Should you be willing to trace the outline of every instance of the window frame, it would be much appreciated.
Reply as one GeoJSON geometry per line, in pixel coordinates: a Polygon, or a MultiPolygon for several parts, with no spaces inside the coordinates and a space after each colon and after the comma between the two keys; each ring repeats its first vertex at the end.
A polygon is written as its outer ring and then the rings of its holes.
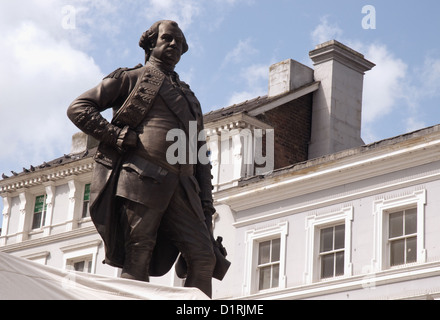
{"type": "Polygon", "coordinates": [[[315,282],[326,281],[351,276],[353,272],[351,246],[351,241],[353,214],[353,206],[349,206],[333,212],[329,212],[322,214],[315,214],[311,215],[306,218],[306,249],[305,264],[306,262],[304,277],[305,283],[310,284],[315,282]],[[344,274],[339,276],[328,278],[321,278],[320,240],[320,234],[322,229],[343,224],[345,225],[344,240],[344,274]]]}
{"type": "Polygon", "coordinates": [[[372,262],[372,269],[376,272],[388,269],[399,268],[416,263],[422,263],[426,262],[425,235],[425,216],[426,194],[426,189],[411,192],[405,195],[374,201],[374,217],[375,221],[374,240],[374,256],[372,262]],[[389,234],[389,215],[404,210],[412,209],[417,208],[417,257],[415,262],[413,262],[391,266],[389,234]]]}
{"type": "Polygon", "coordinates": [[[246,232],[246,249],[244,275],[243,295],[248,295],[279,290],[285,288],[287,279],[286,276],[286,243],[288,232],[288,222],[284,221],[270,227],[259,229],[253,229],[246,232]],[[258,254],[260,243],[274,239],[280,239],[279,275],[278,282],[278,286],[273,288],[259,290],[259,283],[258,254]]]}
{"type": "Polygon", "coordinates": [[[258,276],[258,291],[262,291],[272,289],[278,288],[279,284],[279,273],[281,253],[281,238],[277,237],[263,241],[258,242],[258,248],[257,267],[256,265],[258,276]],[[270,283],[269,288],[262,288],[261,276],[262,270],[267,268],[270,267],[270,283]],[[260,262],[261,244],[269,242],[269,262],[260,262]],[[279,252],[278,253],[278,260],[272,260],[273,256],[274,243],[275,239],[279,241],[278,248],[279,252]],[[274,266],[278,267],[278,279],[276,279],[276,286],[274,286],[274,280],[275,282],[274,273],[274,266]]]}
{"type": "MultiPolygon", "coordinates": [[[[344,274],[344,272],[341,274],[337,274],[337,254],[344,253],[344,259],[345,261],[345,223],[340,223],[342,224],[338,224],[327,226],[320,228],[320,233],[319,237],[320,246],[318,254],[320,273],[319,271],[319,276],[321,280],[335,278],[340,276],[344,274]],[[323,277],[323,257],[329,256],[333,256],[332,260],[333,262],[333,276],[323,277]],[[322,245],[323,230],[332,228],[332,248],[328,250],[323,250],[322,245]],[[340,248],[336,248],[335,243],[336,245],[336,227],[344,226],[344,246],[340,248]]],[[[344,270],[345,272],[345,267],[344,270]]]]}
{"type": "Polygon", "coordinates": [[[63,269],[68,270],[74,270],[73,265],[75,263],[89,258],[92,262],[91,267],[91,274],[95,274],[96,272],[98,249],[102,242],[101,240],[92,240],[92,241],[70,245],[60,248],[63,253],[63,259],[64,263],[63,265],[63,269]]]}
{"type": "Polygon", "coordinates": [[[48,199],[47,193],[43,193],[45,194],[40,194],[35,196],[34,199],[32,215],[31,224],[31,229],[29,230],[33,231],[42,229],[45,225],[48,206],[47,201],[47,197],[48,199]],[[41,198],[42,196],[43,198],[42,211],[36,211],[37,207],[37,199],[41,198]],[[36,214],[40,214],[39,225],[38,227],[34,227],[35,222],[36,214]]]}
{"type": "Polygon", "coordinates": [[[91,183],[87,183],[84,185],[84,189],[82,201],[82,206],[81,219],[85,219],[90,218],[90,191],[91,183]],[[86,199],[87,190],[88,188],[88,199],[86,199]]]}
{"type": "Polygon", "coordinates": [[[82,272],[92,274],[93,268],[93,254],[89,254],[84,256],[74,257],[66,260],[66,269],[78,272],[82,272]],[[75,269],[75,264],[80,263],[84,261],[84,270],[80,271],[75,269]]]}
{"type": "MultiPolygon", "coordinates": [[[[388,217],[388,232],[386,237],[388,242],[387,246],[389,251],[389,259],[388,264],[389,262],[390,267],[395,267],[404,265],[418,261],[416,256],[414,261],[408,261],[408,249],[407,251],[408,240],[415,238],[416,240],[416,253],[417,251],[417,226],[415,232],[411,232],[407,233],[406,230],[406,223],[407,219],[406,218],[409,210],[415,210],[416,218],[417,216],[417,208],[413,207],[409,207],[407,208],[387,213],[388,217]],[[402,234],[394,236],[390,234],[391,232],[391,216],[395,215],[402,213],[402,221],[401,228],[402,234]],[[392,263],[393,251],[393,244],[401,241],[403,241],[403,263],[392,263]]],[[[416,220],[416,227],[417,225],[417,219],[416,220]]]]}

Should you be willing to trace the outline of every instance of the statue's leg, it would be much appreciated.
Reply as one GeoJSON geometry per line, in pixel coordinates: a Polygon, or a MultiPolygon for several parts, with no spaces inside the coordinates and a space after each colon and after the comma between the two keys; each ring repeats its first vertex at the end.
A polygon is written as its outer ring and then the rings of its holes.
{"type": "Polygon", "coordinates": [[[162,214],[157,212],[138,203],[133,202],[127,199],[120,199],[120,210],[127,224],[125,240],[125,259],[121,277],[131,279],[142,281],[149,281],[148,269],[151,259],[152,254],[156,241],[157,231],[162,214]]]}
{"type": "Polygon", "coordinates": [[[203,291],[207,296],[211,297],[212,293],[212,276],[216,261],[210,232],[201,218],[204,214],[196,213],[188,200],[185,192],[180,185],[176,191],[168,209],[163,217],[161,225],[161,232],[169,233],[169,238],[181,252],[184,257],[187,264],[187,277],[185,283],[185,287],[196,287],[203,291]]]}

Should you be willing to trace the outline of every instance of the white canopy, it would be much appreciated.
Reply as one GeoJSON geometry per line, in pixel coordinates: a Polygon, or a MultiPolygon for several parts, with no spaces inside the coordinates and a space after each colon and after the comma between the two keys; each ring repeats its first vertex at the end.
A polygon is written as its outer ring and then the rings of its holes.
{"type": "Polygon", "coordinates": [[[209,298],[196,288],[178,288],[161,286],[143,282],[64,270],[42,265],[35,262],[14,256],[0,251],[0,300],[113,300],[132,299],[155,300],[205,300],[209,298]]]}

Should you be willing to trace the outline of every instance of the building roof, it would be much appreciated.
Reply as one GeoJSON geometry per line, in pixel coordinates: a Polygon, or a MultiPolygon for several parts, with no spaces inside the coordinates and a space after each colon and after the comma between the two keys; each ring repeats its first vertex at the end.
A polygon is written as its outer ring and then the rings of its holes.
{"type": "MultiPolygon", "coordinates": [[[[236,187],[220,190],[214,194],[215,203],[226,204],[235,212],[239,212],[278,201],[284,200],[312,192],[316,192],[342,186],[347,186],[356,182],[385,175],[399,171],[431,163],[439,160],[440,140],[440,124],[430,127],[358,147],[327,155],[278,169],[264,175],[242,178],[236,187]]],[[[411,178],[413,183],[426,181],[424,177],[416,175],[411,178]]],[[[257,217],[243,220],[250,223],[262,220],[257,217]]],[[[351,199],[343,194],[331,200],[351,199]]],[[[391,186],[402,185],[397,179],[391,186]]],[[[440,174],[436,172],[431,175],[429,179],[436,177],[440,174]]],[[[293,213],[288,210],[280,215],[293,213]]],[[[387,183],[383,190],[390,187],[387,183]]],[[[271,215],[266,217],[275,217],[271,215]]]]}
{"type": "MultiPolygon", "coordinates": [[[[313,167],[333,161],[362,154],[372,150],[380,149],[407,141],[412,141],[417,138],[425,137],[431,134],[440,132],[440,125],[436,125],[412,132],[389,138],[369,144],[298,163],[293,164],[273,171],[263,176],[254,176],[242,178],[239,183],[239,186],[245,186],[271,177],[275,177],[313,167]]],[[[209,112],[204,115],[205,124],[226,119],[235,115],[242,114],[246,114],[252,116],[266,111],[268,107],[272,108],[312,92],[319,86],[319,82],[314,82],[295,90],[274,97],[262,96],[223,108],[209,112]]],[[[28,168],[23,168],[22,172],[15,172],[11,175],[4,175],[0,181],[0,192],[7,192],[22,185],[22,181],[35,181],[34,183],[41,183],[41,176],[45,176],[48,171],[54,172],[63,171],[63,166],[74,167],[76,162],[82,160],[92,163],[92,158],[97,150],[96,146],[79,153],[67,154],[50,161],[37,165],[32,165],[28,168]]],[[[88,167],[86,171],[92,170],[88,167]]]]}
{"type": "Polygon", "coordinates": [[[242,113],[246,113],[251,110],[266,103],[271,99],[267,96],[262,96],[236,104],[216,110],[211,111],[205,114],[204,115],[204,122],[207,123],[221,119],[235,114],[242,113]]]}
{"type": "Polygon", "coordinates": [[[4,174],[3,181],[11,178],[20,177],[27,175],[31,173],[36,173],[41,172],[45,170],[74,162],[78,160],[93,157],[97,149],[95,148],[91,150],[87,150],[77,154],[66,154],[53,160],[37,165],[30,165],[29,168],[23,168],[23,171],[18,173],[16,172],[9,176],[4,174]]]}
{"type": "Polygon", "coordinates": [[[415,140],[420,140],[424,141],[423,138],[433,134],[440,134],[440,124],[424,128],[418,130],[382,140],[358,147],[319,157],[319,158],[312,159],[302,162],[293,164],[282,168],[277,169],[262,176],[254,176],[241,179],[239,186],[243,186],[270,177],[276,177],[290,172],[297,171],[316,166],[327,162],[339,160],[357,155],[361,155],[371,151],[390,147],[391,146],[406,142],[411,143],[416,143],[415,140]]]}
{"type": "Polygon", "coordinates": [[[4,175],[3,179],[0,182],[0,194],[6,192],[10,192],[20,188],[38,185],[49,180],[54,180],[79,173],[89,172],[93,170],[93,162],[92,158],[96,152],[96,146],[95,148],[74,154],[67,154],[53,160],[34,166],[32,165],[28,168],[23,168],[23,171],[19,173],[15,173],[10,176],[4,175]]]}
{"type": "Polygon", "coordinates": [[[204,122],[208,123],[222,119],[240,113],[246,113],[254,116],[261,113],[296,99],[304,95],[317,90],[320,82],[313,82],[292,91],[286,92],[286,93],[270,97],[268,95],[255,97],[256,98],[216,110],[204,114],[204,122]],[[267,106],[267,108],[263,107],[267,106]]]}

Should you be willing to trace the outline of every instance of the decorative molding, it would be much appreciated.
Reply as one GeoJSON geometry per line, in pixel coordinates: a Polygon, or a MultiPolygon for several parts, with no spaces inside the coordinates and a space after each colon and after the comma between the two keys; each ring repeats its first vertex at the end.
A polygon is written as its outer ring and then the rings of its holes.
{"type": "Polygon", "coordinates": [[[47,258],[50,254],[50,252],[48,251],[41,251],[43,252],[38,252],[21,256],[22,258],[26,259],[40,263],[44,265],[46,264],[47,258]]]}
{"type": "Polygon", "coordinates": [[[362,54],[350,48],[335,40],[332,40],[319,45],[313,50],[308,54],[314,63],[315,66],[322,63],[329,61],[335,60],[356,71],[362,73],[372,69],[375,65],[375,64],[365,59],[362,54]]]}
{"type": "Polygon", "coordinates": [[[246,128],[252,129],[256,128],[261,129],[273,129],[272,127],[265,123],[259,120],[244,113],[239,113],[231,116],[214,121],[213,122],[205,123],[205,128],[206,136],[209,137],[215,135],[220,135],[224,131],[230,131],[236,129],[240,130],[246,128]]]}
{"type": "Polygon", "coordinates": [[[251,116],[256,116],[262,113],[266,112],[283,105],[306,95],[314,92],[318,90],[320,85],[320,81],[317,81],[310,84],[305,85],[295,90],[288,94],[283,96],[276,100],[263,105],[263,106],[253,109],[247,113],[251,116]]]}
{"type": "Polygon", "coordinates": [[[426,261],[427,253],[425,247],[425,207],[427,194],[426,189],[413,191],[412,193],[398,197],[376,200],[373,205],[374,228],[373,251],[374,255],[372,261],[372,269],[375,271],[379,271],[390,268],[388,259],[387,244],[388,243],[387,236],[388,229],[387,216],[388,212],[407,208],[415,205],[417,209],[417,263],[425,263],[426,261]]]}
{"type": "Polygon", "coordinates": [[[102,242],[99,238],[98,240],[94,240],[75,244],[68,245],[60,248],[63,253],[63,269],[68,269],[69,266],[73,267],[71,264],[73,259],[74,260],[79,258],[90,257],[92,262],[91,271],[92,275],[96,272],[97,256],[99,247],[102,242]]]}
{"type": "MultiPolygon", "coordinates": [[[[397,283],[418,279],[422,279],[432,277],[436,277],[433,281],[433,286],[438,289],[437,283],[440,276],[440,261],[409,267],[398,271],[394,270],[387,270],[379,272],[367,273],[347,278],[340,278],[328,281],[292,287],[271,292],[266,292],[249,295],[245,295],[238,299],[251,300],[267,299],[276,300],[284,300],[301,299],[325,297],[332,294],[345,293],[356,290],[373,290],[382,286],[388,286],[397,283]]],[[[389,299],[389,295],[386,297],[389,299]]]]}
{"type": "Polygon", "coordinates": [[[44,170],[41,170],[16,177],[13,177],[0,181],[0,195],[9,192],[15,192],[19,189],[24,188],[28,188],[42,185],[47,182],[55,181],[69,177],[93,171],[94,165],[94,161],[92,157],[72,162],[67,164],[54,167],[50,167],[44,170]]]}
{"type": "Polygon", "coordinates": [[[318,261],[319,263],[318,255],[319,231],[323,226],[335,225],[339,223],[344,223],[345,227],[344,264],[344,273],[343,277],[350,277],[353,273],[351,253],[351,244],[353,213],[353,207],[349,206],[337,211],[318,215],[314,214],[306,217],[306,243],[305,254],[306,252],[304,282],[309,284],[319,280],[318,273],[318,261]]]}
{"type": "Polygon", "coordinates": [[[72,244],[66,246],[60,247],[60,249],[63,253],[67,253],[72,251],[76,251],[91,247],[96,248],[102,243],[102,240],[98,239],[96,240],[94,240],[80,243],[72,244]]]}
{"type": "MultiPolygon", "coordinates": [[[[438,180],[440,179],[440,170],[434,170],[436,171],[426,173],[426,175],[419,175],[412,177],[408,177],[408,179],[400,179],[397,181],[388,181],[387,183],[371,188],[360,190],[351,190],[345,193],[337,195],[332,195],[327,198],[323,198],[319,200],[308,203],[298,205],[294,207],[279,211],[269,212],[264,215],[253,218],[239,220],[232,225],[237,228],[274,219],[280,218],[299,213],[309,211],[336,204],[344,203],[364,197],[371,196],[386,192],[393,191],[402,188],[422,183],[438,180]]],[[[273,202],[278,201],[277,198],[273,198],[273,202]]],[[[295,195],[292,191],[292,197],[295,195]]]]}
{"type": "Polygon", "coordinates": [[[288,231],[288,222],[284,221],[265,228],[253,229],[246,232],[246,246],[245,259],[244,274],[243,295],[249,295],[257,291],[258,281],[256,273],[255,273],[257,261],[258,243],[264,241],[278,237],[280,238],[280,259],[279,282],[279,287],[276,289],[268,289],[269,291],[278,290],[286,287],[287,280],[286,275],[286,246],[288,231]]]}
{"type": "MultiPolygon", "coordinates": [[[[418,166],[440,160],[440,140],[437,133],[432,140],[425,136],[422,142],[418,139],[413,143],[404,140],[402,147],[395,143],[392,148],[388,147],[364,151],[360,148],[344,151],[338,154],[313,160],[293,168],[272,176],[267,176],[262,180],[240,186],[238,190],[234,188],[218,192],[214,195],[216,202],[231,206],[234,211],[239,211],[248,209],[301,195],[355,182],[418,166]]],[[[421,177],[413,180],[424,180],[421,177]]],[[[401,185],[406,183],[401,181],[401,185]]]]}
{"type": "Polygon", "coordinates": [[[5,252],[12,252],[43,246],[52,244],[58,242],[76,239],[77,238],[95,234],[98,238],[99,236],[96,230],[95,226],[89,226],[57,234],[53,234],[49,236],[36,239],[27,240],[11,244],[8,244],[4,246],[0,246],[0,251],[5,252]]]}

